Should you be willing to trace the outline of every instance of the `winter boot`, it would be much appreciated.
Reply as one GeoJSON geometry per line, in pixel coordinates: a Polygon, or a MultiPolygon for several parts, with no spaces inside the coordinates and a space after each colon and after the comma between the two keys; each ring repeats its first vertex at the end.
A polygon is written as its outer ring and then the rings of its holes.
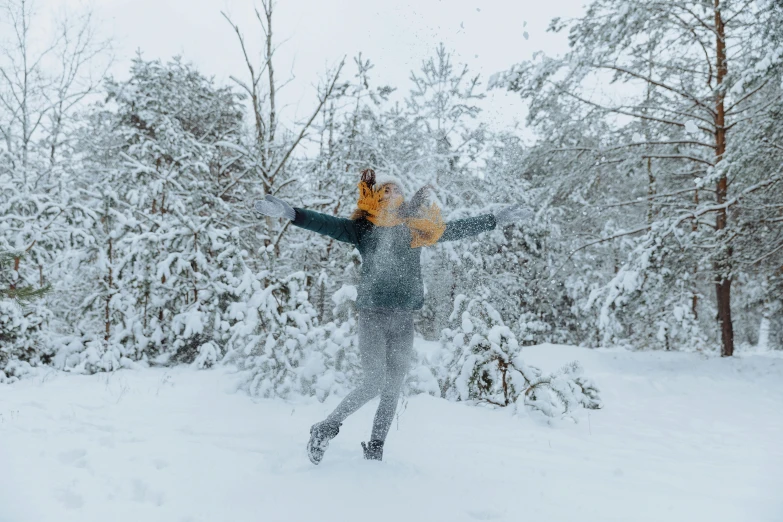
{"type": "Polygon", "coordinates": [[[376,460],[380,461],[382,460],[384,441],[378,440],[372,440],[367,443],[363,442],[361,443],[364,453],[364,458],[367,460],[376,460]]]}
{"type": "Polygon", "coordinates": [[[322,421],[312,426],[310,430],[311,436],[307,445],[307,450],[308,456],[311,462],[316,465],[320,463],[327,448],[330,440],[334,438],[339,432],[340,423],[329,421],[322,421]]]}

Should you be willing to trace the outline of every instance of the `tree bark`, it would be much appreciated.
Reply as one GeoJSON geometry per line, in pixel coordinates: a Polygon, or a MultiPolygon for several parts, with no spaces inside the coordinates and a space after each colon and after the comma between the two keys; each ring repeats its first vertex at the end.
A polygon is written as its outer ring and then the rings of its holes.
{"type": "MultiPolygon", "coordinates": [[[[732,249],[727,244],[722,250],[714,264],[717,307],[722,342],[721,355],[725,357],[733,355],[734,347],[733,327],[731,315],[731,261],[732,249]]],[[[723,82],[727,74],[727,63],[725,37],[725,28],[720,9],[720,0],[714,0],[714,7],[716,42],[716,65],[717,75],[715,114],[715,164],[718,165],[726,151],[726,138],[725,109],[724,105],[725,93],[723,82]]],[[[724,171],[718,180],[716,190],[717,205],[721,205],[726,201],[727,193],[727,179],[724,171]]],[[[716,230],[718,234],[727,227],[727,212],[725,208],[718,211],[716,218],[716,230]]]]}
{"type": "MultiPolygon", "coordinates": [[[[698,319],[698,309],[699,299],[698,294],[695,287],[692,294],[692,302],[691,306],[694,319],[698,319]]],[[[699,201],[699,192],[698,187],[694,193],[694,207],[698,207],[699,201]]],[[[696,232],[698,228],[698,220],[694,219],[692,222],[692,231],[696,232]]],[[[698,262],[694,266],[694,274],[698,273],[698,262]]]]}
{"type": "MultiPolygon", "coordinates": [[[[13,269],[16,273],[18,278],[18,273],[20,265],[20,257],[16,256],[17,257],[14,257],[13,269]]],[[[18,279],[12,281],[10,287],[12,294],[15,289],[16,291],[16,282],[18,279]]]]}
{"type": "Polygon", "coordinates": [[[113,261],[112,242],[112,238],[109,238],[108,245],[108,255],[109,265],[107,283],[108,281],[108,287],[105,308],[105,341],[108,342],[110,335],[110,303],[112,295],[111,291],[113,284],[113,272],[112,265],[113,261]]]}
{"type": "Polygon", "coordinates": [[[272,44],[272,18],[273,0],[269,0],[263,3],[267,23],[266,40],[266,56],[269,85],[269,99],[270,103],[269,124],[268,132],[269,130],[268,144],[272,145],[275,139],[276,123],[276,86],[274,78],[274,72],[272,58],[274,52],[272,44]]]}

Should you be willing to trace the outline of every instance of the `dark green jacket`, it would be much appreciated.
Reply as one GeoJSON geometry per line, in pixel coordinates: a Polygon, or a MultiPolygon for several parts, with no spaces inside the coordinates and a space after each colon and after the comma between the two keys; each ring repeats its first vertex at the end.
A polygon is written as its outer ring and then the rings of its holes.
{"type": "MultiPolygon", "coordinates": [[[[356,306],[360,309],[385,308],[416,310],[422,308],[424,299],[420,260],[420,248],[411,248],[412,235],[407,226],[403,224],[392,227],[378,227],[365,219],[354,220],[336,217],[296,207],[296,216],[293,225],[355,245],[362,257],[362,266],[356,306]]],[[[439,241],[457,240],[494,229],[496,225],[494,216],[488,214],[475,217],[457,220],[447,223],[446,229],[439,241]]]]}

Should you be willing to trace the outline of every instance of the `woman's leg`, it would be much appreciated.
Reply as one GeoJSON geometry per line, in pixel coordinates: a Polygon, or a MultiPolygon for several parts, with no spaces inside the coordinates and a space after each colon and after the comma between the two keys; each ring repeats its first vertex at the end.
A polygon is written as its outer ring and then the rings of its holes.
{"type": "Polygon", "coordinates": [[[359,324],[358,332],[361,361],[363,372],[362,384],[347,395],[327,418],[326,422],[341,423],[350,415],[379,394],[383,386],[386,363],[386,354],[387,342],[384,325],[387,319],[385,314],[369,310],[359,310],[358,314],[359,324]]]}
{"type": "Polygon", "coordinates": [[[392,423],[405,376],[408,371],[413,352],[413,343],[414,333],[412,312],[401,310],[396,310],[388,315],[385,324],[385,331],[387,339],[386,354],[386,370],[380,402],[374,420],[371,441],[384,441],[392,423]]]}

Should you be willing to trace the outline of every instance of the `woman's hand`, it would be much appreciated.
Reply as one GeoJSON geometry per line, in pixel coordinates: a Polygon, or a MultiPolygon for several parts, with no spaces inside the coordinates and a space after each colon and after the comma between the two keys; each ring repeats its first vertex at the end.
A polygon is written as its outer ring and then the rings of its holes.
{"type": "Polygon", "coordinates": [[[530,220],[534,214],[530,209],[522,208],[520,204],[516,204],[500,210],[494,213],[495,222],[498,227],[507,225],[512,223],[516,223],[530,220]]]}
{"type": "Polygon", "coordinates": [[[254,210],[259,213],[271,217],[282,218],[286,218],[292,221],[296,218],[296,212],[288,203],[275,197],[270,195],[266,195],[264,200],[258,200],[254,202],[254,210]]]}
{"type": "Polygon", "coordinates": [[[435,189],[429,184],[420,188],[413,196],[410,201],[410,205],[413,209],[417,209],[427,204],[431,191],[435,189]]]}
{"type": "Polygon", "coordinates": [[[372,188],[375,184],[376,178],[374,170],[369,168],[361,171],[361,181],[367,184],[368,187],[372,188]]]}

